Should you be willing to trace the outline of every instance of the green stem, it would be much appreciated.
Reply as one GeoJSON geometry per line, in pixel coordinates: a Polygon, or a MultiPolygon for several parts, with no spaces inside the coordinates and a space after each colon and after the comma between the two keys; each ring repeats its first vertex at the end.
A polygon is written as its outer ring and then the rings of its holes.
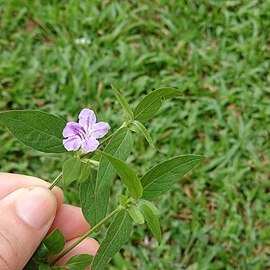
{"type": "Polygon", "coordinates": [[[112,134],[107,137],[106,138],[106,139],[102,141],[99,145],[100,146],[108,142],[120,129],[126,126],[126,125],[125,121],[115,132],[112,133],[114,134],[112,134]]]}
{"type": "Polygon", "coordinates": [[[99,145],[99,146],[103,145],[109,141],[115,134],[117,132],[115,132],[112,134],[107,137],[105,137],[107,138],[103,140],[99,145]]]}
{"type": "Polygon", "coordinates": [[[117,208],[106,217],[98,223],[87,232],[79,238],[70,246],[60,253],[50,264],[51,265],[55,264],[58,261],[70,251],[86,238],[96,231],[106,222],[114,216],[120,211],[124,208],[122,206],[118,206],[117,208]]]}
{"type": "Polygon", "coordinates": [[[62,173],[63,175],[62,171],[55,179],[51,184],[49,188],[50,190],[54,189],[52,188],[55,187],[61,179],[62,177],[62,173]]]}

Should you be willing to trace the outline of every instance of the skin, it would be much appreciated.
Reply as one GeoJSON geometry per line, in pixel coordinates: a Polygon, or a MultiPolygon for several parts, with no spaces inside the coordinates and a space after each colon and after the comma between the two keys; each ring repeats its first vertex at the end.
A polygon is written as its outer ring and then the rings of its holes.
{"type": "MultiPolygon", "coordinates": [[[[77,207],[63,204],[63,193],[60,188],[56,187],[51,191],[48,188],[50,184],[38,178],[14,174],[0,173],[0,270],[17,270],[22,269],[31,257],[39,245],[43,238],[55,228],[59,228],[64,235],[66,240],[67,247],[81,235],[88,231],[90,227],[83,217],[81,209],[77,207]]],[[[71,257],[78,254],[86,254],[95,255],[99,246],[96,240],[91,238],[87,238],[58,262],[57,265],[65,263],[71,257]]]]}

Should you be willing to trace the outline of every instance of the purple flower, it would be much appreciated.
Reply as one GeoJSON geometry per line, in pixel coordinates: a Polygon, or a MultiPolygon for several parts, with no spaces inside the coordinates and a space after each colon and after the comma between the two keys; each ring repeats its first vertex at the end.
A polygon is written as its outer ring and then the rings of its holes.
{"type": "Polygon", "coordinates": [[[99,145],[99,141],[97,139],[101,138],[107,134],[110,128],[109,124],[105,122],[100,122],[96,123],[96,115],[92,110],[88,109],[83,109],[79,115],[79,123],[75,122],[68,122],[65,127],[63,131],[63,138],[64,136],[63,144],[65,148],[69,151],[75,151],[81,148],[84,153],[87,153],[95,151],[99,145]]]}

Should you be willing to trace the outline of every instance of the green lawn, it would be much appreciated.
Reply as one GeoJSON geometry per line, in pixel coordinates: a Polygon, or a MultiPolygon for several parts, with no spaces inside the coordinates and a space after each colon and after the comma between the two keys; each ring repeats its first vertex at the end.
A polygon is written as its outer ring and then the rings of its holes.
{"type": "MultiPolygon", "coordinates": [[[[207,155],[207,161],[191,173],[166,196],[156,202],[162,213],[163,242],[160,248],[148,232],[141,227],[133,233],[132,239],[123,252],[112,261],[110,269],[132,270],[183,269],[195,270],[224,269],[270,269],[270,104],[270,36],[270,0],[249,0],[217,1],[213,0],[189,1],[166,0],[140,1],[75,1],[1,0],[0,8],[0,110],[37,108],[57,114],[68,119],[74,119],[82,107],[91,107],[97,111],[100,119],[108,121],[114,129],[121,123],[123,116],[119,105],[110,89],[109,83],[113,83],[119,87],[130,102],[135,105],[143,94],[162,86],[172,86],[181,89],[184,94],[183,98],[166,102],[162,108],[162,112],[150,123],[149,127],[156,144],[156,150],[143,151],[147,144],[143,139],[138,138],[134,152],[134,158],[129,160],[143,172],[155,163],[175,155],[190,153],[207,155]],[[77,44],[76,39],[84,38],[91,44],[77,44]]],[[[0,170],[33,175],[46,179],[53,179],[60,171],[63,158],[52,155],[43,155],[23,146],[1,127],[0,140],[0,170]]],[[[67,201],[77,203],[78,199],[74,189],[70,188],[67,195],[67,201]]]]}

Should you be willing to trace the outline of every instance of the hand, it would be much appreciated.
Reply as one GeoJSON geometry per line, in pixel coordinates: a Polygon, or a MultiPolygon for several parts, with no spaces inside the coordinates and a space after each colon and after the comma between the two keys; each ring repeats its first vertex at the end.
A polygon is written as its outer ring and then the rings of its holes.
{"type": "MultiPolygon", "coordinates": [[[[31,257],[45,236],[56,227],[63,233],[66,239],[66,246],[68,246],[80,236],[89,230],[89,226],[84,219],[80,208],[63,204],[63,194],[60,188],[56,187],[51,191],[48,189],[49,183],[34,177],[25,176],[5,173],[0,173],[0,270],[21,270],[31,257]]],[[[73,255],[85,253],[95,255],[99,245],[93,238],[87,238],[60,260],[57,264],[62,264],[73,255]]]]}

